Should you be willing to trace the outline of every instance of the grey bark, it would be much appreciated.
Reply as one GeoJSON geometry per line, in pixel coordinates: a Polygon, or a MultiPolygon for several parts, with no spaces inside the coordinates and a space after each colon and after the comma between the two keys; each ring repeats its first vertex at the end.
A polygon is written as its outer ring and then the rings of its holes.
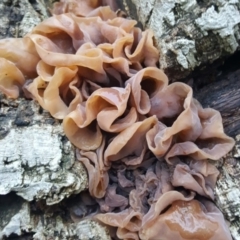
{"type": "Polygon", "coordinates": [[[78,223],[74,223],[69,216],[70,206],[66,205],[61,211],[56,211],[65,199],[79,193],[87,188],[88,184],[87,174],[85,169],[81,163],[75,159],[75,149],[64,135],[61,123],[54,119],[35,102],[20,98],[16,100],[9,100],[0,94],[0,205],[0,240],[13,235],[24,236],[24,239],[46,240],[59,238],[58,239],[110,239],[107,229],[95,222],[86,219],[78,223]],[[14,193],[22,197],[20,198],[12,193],[14,193]]]}
{"type": "MultiPolygon", "coordinates": [[[[88,184],[87,174],[82,164],[75,160],[75,149],[64,135],[61,123],[55,120],[34,101],[29,101],[24,99],[8,100],[0,94],[0,239],[7,239],[13,236],[18,236],[19,240],[36,239],[34,240],[67,239],[97,239],[110,240],[107,229],[95,222],[86,219],[78,223],[74,223],[69,216],[69,210],[67,206],[61,209],[61,204],[65,199],[78,193],[86,189],[88,184]],[[39,206],[43,203],[43,207],[39,206]]],[[[21,37],[30,31],[36,25],[49,16],[48,8],[54,0],[38,0],[34,1],[22,0],[4,0],[0,2],[0,38],[15,37],[21,37]]]]}
{"type": "MultiPolygon", "coordinates": [[[[216,60],[223,60],[239,49],[240,37],[239,31],[240,21],[240,0],[220,0],[214,1],[178,0],[117,0],[120,8],[126,12],[131,17],[141,23],[142,27],[153,29],[157,46],[160,51],[160,66],[172,81],[183,79],[199,66],[208,66],[216,60]]],[[[220,111],[223,117],[223,122],[226,132],[237,139],[236,145],[233,151],[217,163],[220,175],[216,188],[216,202],[230,224],[230,228],[233,238],[237,240],[240,239],[240,221],[239,217],[240,201],[240,184],[239,139],[240,129],[239,120],[240,116],[239,79],[239,70],[223,76],[221,80],[208,85],[210,79],[209,75],[205,75],[206,79],[199,77],[202,82],[207,85],[201,90],[195,93],[195,97],[202,103],[204,107],[212,107],[220,111]]],[[[206,71],[210,71],[209,66],[206,71]]]]}
{"type": "Polygon", "coordinates": [[[223,158],[219,161],[214,163],[217,167],[220,173],[215,190],[215,198],[216,196],[215,203],[223,213],[225,217],[229,224],[230,231],[234,240],[240,240],[240,231],[239,233],[240,225],[240,135],[237,135],[235,139],[236,139],[236,144],[234,148],[227,156],[223,158]]]}
{"type": "Polygon", "coordinates": [[[49,6],[56,0],[35,0],[31,1],[27,0],[0,0],[0,23],[1,21],[0,30],[0,38],[13,37],[19,37],[23,36],[29,32],[33,27],[39,23],[44,19],[49,16],[49,6]]]}
{"type": "MultiPolygon", "coordinates": [[[[85,220],[79,223],[74,223],[69,216],[69,207],[65,199],[87,188],[87,175],[81,164],[75,161],[74,149],[64,136],[60,123],[53,119],[34,102],[21,99],[10,101],[0,96],[0,195],[0,240],[16,234],[21,239],[106,239],[110,239],[107,230],[95,222],[85,220]]],[[[238,48],[239,38],[237,32],[239,25],[239,15],[236,11],[239,7],[239,1],[198,1],[150,0],[124,0],[124,9],[137,19],[141,21],[143,26],[153,28],[157,41],[158,47],[162,54],[160,59],[161,67],[166,70],[167,74],[175,79],[181,78],[189,74],[196,66],[209,63],[232,53],[238,48]],[[205,24],[209,20],[213,15],[215,20],[226,23],[220,26],[213,22],[205,24]],[[227,20],[229,16],[231,23],[227,20]]],[[[216,164],[221,174],[216,189],[216,203],[222,211],[229,222],[232,235],[236,240],[240,239],[240,235],[238,231],[240,227],[239,213],[240,205],[240,177],[240,137],[237,135],[237,143],[233,151],[216,164]]],[[[31,28],[48,16],[48,7],[52,4],[51,0],[38,0],[34,1],[20,0],[5,0],[0,2],[0,38],[11,37],[20,37],[29,32],[31,28]]],[[[214,85],[212,95],[205,88],[195,96],[202,101],[205,106],[219,107],[219,101],[225,102],[219,110],[223,113],[224,122],[232,121],[231,114],[235,114],[239,104],[228,104],[230,97],[237,99],[238,91],[234,86],[234,79],[230,88],[225,81],[223,89],[214,85]]],[[[237,132],[233,125],[225,124],[226,129],[235,136],[237,132]]]]}
{"type": "Polygon", "coordinates": [[[12,235],[21,236],[17,239],[27,240],[25,239],[34,240],[51,240],[55,239],[68,240],[79,240],[77,239],[86,240],[92,239],[97,240],[110,240],[108,232],[106,228],[93,221],[88,220],[84,220],[78,223],[73,223],[64,215],[64,211],[59,207],[52,207],[44,206],[44,210],[40,212],[35,210],[38,208],[34,208],[34,205],[19,198],[13,195],[9,195],[4,197],[0,197],[1,204],[0,239],[5,239],[12,235]]]}
{"type": "Polygon", "coordinates": [[[239,49],[240,37],[239,31],[240,21],[240,0],[203,0],[203,1],[189,0],[117,0],[120,8],[126,12],[131,17],[138,20],[142,24],[143,28],[148,28],[153,29],[157,46],[160,51],[160,66],[165,71],[172,81],[182,79],[189,75],[196,67],[208,64],[218,59],[222,59],[230,55],[239,49]]]}
{"type": "Polygon", "coordinates": [[[1,94],[0,96],[0,165],[0,194],[7,194],[10,192],[14,192],[28,201],[45,199],[48,205],[56,204],[70,195],[78,193],[87,188],[87,175],[85,170],[81,163],[75,160],[75,153],[74,148],[64,135],[62,128],[59,122],[51,118],[49,114],[42,110],[38,104],[34,101],[28,101],[21,98],[13,101],[5,99],[1,94]]]}

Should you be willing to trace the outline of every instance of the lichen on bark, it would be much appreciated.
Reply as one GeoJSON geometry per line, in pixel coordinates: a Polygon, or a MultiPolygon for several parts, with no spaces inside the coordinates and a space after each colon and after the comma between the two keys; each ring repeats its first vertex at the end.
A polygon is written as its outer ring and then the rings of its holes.
{"type": "Polygon", "coordinates": [[[17,100],[8,100],[1,95],[0,102],[1,106],[0,111],[0,180],[0,194],[6,194],[10,192],[15,192],[28,201],[44,199],[50,205],[58,203],[63,199],[73,194],[78,193],[87,188],[87,175],[85,170],[80,162],[75,161],[75,149],[64,135],[62,127],[60,123],[52,118],[48,113],[41,109],[39,105],[34,101],[29,101],[21,98],[17,100]]]}
{"type": "Polygon", "coordinates": [[[182,79],[188,76],[196,67],[208,64],[218,59],[222,59],[230,55],[239,49],[240,36],[239,32],[240,20],[240,6],[239,1],[235,0],[227,1],[228,0],[207,1],[185,0],[178,1],[176,0],[124,0],[122,5],[118,0],[120,7],[130,15],[136,18],[140,21],[144,28],[148,28],[153,29],[157,46],[160,51],[160,65],[165,71],[172,81],[182,79]]]}

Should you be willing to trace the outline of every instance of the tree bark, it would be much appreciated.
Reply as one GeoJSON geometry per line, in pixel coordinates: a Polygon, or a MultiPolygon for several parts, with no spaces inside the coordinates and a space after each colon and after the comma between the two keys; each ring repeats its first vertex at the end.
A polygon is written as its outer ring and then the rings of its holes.
{"type": "Polygon", "coordinates": [[[226,133],[236,138],[237,142],[235,147],[231,153],[220,161],[218,167],[220,174],[219,180],[216,187],[216,203],[222,211],[227,219],[230,223],[231,232],[234,239],[240,239],[240,234],[238,230],[240,226],[239,212],[240,206],[240,179],[239,181],[240,169],[239,156],[238,149],[240,149],[239,142],[240,126],[239,121],[240,115],[239,78],[240,70],[229,72],[221,77],[216,77],[220,72],[219,67],[224,61],[228,55],[229,56],[239,49],[240,37],[239,33],[240,13],[239,14],[240,5],[239,1],[213,0],[207,1],[185,0],[181,1],[171,0],[152,0],[148,1],[144,0],[117,0],[119,7],[123,10],[131,17],[141,23],[142,28],[148,28],[153,29],[157,46],[160,51],[160,66],[170,78],[170,81],[183,80],[187,77],[193,81],[192,85],[196,87],[195,96],[202,104],[205,107],[211,107],[220,111],[223,118],[223,122],[226,133]],[[196,73],[199,74],[198,81],[194,83],[194,79],[196,79],[196,73]],[[199,85],[204,85],[203,89],[199,90],[199,85]],[[191,73],[196,70],[195,74],[191,73]],[[209,84],[212,79],[213,83],[209,84]]]}
{"type": "Polygon", "coordinates": [[[204,107],[210,107],[220,111],[223,119],[223,123],[224,127],[226,133],[233,137],[240,134],[240,70],[236,70],[238,71],[231,72],[223,76],[217,81],[205,86],[195,93],[194,95],[204,107]]]}
{"type": "Polygon", "coordinates": [[[50,6],[54,0],[36,0],[32,1],[24,0],[2,0],[0,3],[0,20],[1,24],[0,29],[0,38],[15,37],[19,37],[23,36],[28,33],[31,29],[43,20],[49,16],[48,6],[50,6]]]}
{"type": "Polygon", "coordinates": [[[61,207],[61,205],[51,206],[45,206],[42,202],[38,203],[30,202],[31,203],[25,201],[16,195],[11,194],[6,196],[0,196],[1,208],[0,235],[0,239],[37,240],[51,240],[55,239],[68,240],[87,240],[91,239],[98,240],[111,240],[111,239],[106,228],[93,221],[88,220],[84,220],[78,223],[73,223],[66,214],[66,207],[61,207]]]}
{"type": "Polygon", "coordinates": [[[64,135],[61,124],[50,116],[46,111],[42,110],[38,103],[34,101],[29,101],[21,98],[16,100],[9,100],[0,95],[0,173],[0,193],[5,195],[11,192],[14,192],[28,201],[45,199],[47,205],[52,205],[58,203],[70,195],[78,193],[87,188],[87,173],[81,163],[75,160],[75,149],[64,135]]]}
{"type": "Polygon", "coordinates": [[[240,108],[240,69],[222,75],[214,82],[201,88],[201,90],[195,92],[195,96],[201,103],[205,107],[211,107],[221,112],[225,132],[236,139],[236,144],[233,150],[224,158],[220,162],[216,163],[220,174],[215,191],[216,195],[216,203],[223,213],[225,217],[230,223],[230,228],[232,236],[236,240],[240,239],[240,235],[239,231],[240,227],[240,189],[239,191],[240,183],[240,108]]]}
{"type": "Polygon", "coordinates": [[[240,156],[240,110],[240,70],[236,70],[223,75],[218,78],[217,81],[205,86],[198,91],[195,91],[194,95],[201,103],[205,107],[211,107],[221,112],[225,132],[236,139],[236,144],[233,150],[225,157],[215,164],[220,172],[220,174],[215,191],[216,197],[216,203],[223,213],[225,217],[230,223],[230,228],[233,238],[237,240],[240,239],[240,234],[238,230],[240,227],[240,221],[239,217],[240,213],[240,189],[239,191],[240,183],[240,164],[239,160],[240,156]]]}
{"type": "Polygon", "coordinates": [[[228,56],[239,50],[240,36],[239,31],[240,15],[239,11],[240,7],[239,1],[230,0],[205,0],[201,1],[191,0],[183,0],[179,1],[175,0],[117,0],[119,7],[126,12],[131,17],[139,21],[144,29],[147,28],[153,29],[157,46],[160,51],[160,66],[166,73],[170,77],[171,81],[182,79],[189,75],[196,67],[206,65],[218,59],[223,59],[228,56]]]}
{"type": "MultiPolygon", "coordinates": [[[[79,161],[75,161],[75,149],[64,135],[61,123],[55,120],[34,101],[29,101],[21,98],[13,101],[5,98],[0,92],[0,239],[38,240],[61,239],[103,239],[110,240],[107,229],[95,222],[87,220],[75,224],[66,213],[69,206],[63,204],[65,199],[78,193],[86,189],[88,184],[87,174],[85,169],[79,161]]],[[[34,1],[22,0],[4,0],[0,2],[0,38],[15,37],[21,37],[30,31],[36,25],[49,16],[48,7],[52,5],[53,0],[38,0],[34,1]]]]}
{"type": "MultiPolygon", "coordinates": [[[[87,188],[87,177],[82,165],[74,161],[74,149],[64,137],[60,123],[54,120],[33,101],[28,101],[21,99],[10,101],[0,96],[0,195],[0,204],[0,239],[14,235],[18,235],[20,239],[66,239],[110,239],[106,229],[96,223],[87,220],[75,225],[67,215],[69,206],[65,199],[87,188]],[[46,159],[46,151],[48,159],[47,163],[38,159],[46,159]],[[29,159],[27,153],[32,153],[29,159]],[[6,152],[5,149],[13,149],[6,152]],[[44,137],[44,141],[40,140],[44,137]],[[24,143],[23,139],[27,139],[24,143]]],[[[239,48],[239,39],[238,30],[240,19],[238,10],[240,4],[233,0],[229,1],[222,0],[214,1],[182,1],[168,0],[164,1],[156,0],[117,0],[122,8],[133,18],[139,20],[144,28],[152,28],[155,34],[157,45],[161,53],[160,64],[170,78],[174,80],[181,79],[186,76],[199,65],[205,65],[231,54],[239,48]],[[220,26],[209,22],[213,16],[223,24],[220,26]],[[227,21],[229,16],[231,24],[227,21]]],[[[234,239],[240,239],[240,234],[238,230],[240,226],[239,212],[240,206],[240,161],[240,128],[238,123],[240,111],[239,91],[240,79],[240,69],[223,76],[217,81],[195,92],[195,97],[206,107],[213,107],[222,113],[224,126],[227,133],[236,138],[237,142],[233,151],[220,161],[216,163],[221,175],[216,187],[216,203],[230,223],[230,229],[234,239]]],[[[52,0],[38,0],[34,1],[20,0],[5,0],[0,3],[0,20],[2,24],[0,28],[0,38],[11,37],[20,37],[26,34],[37,24],[49,15],[48,6],[51,6],[52,0]]],[[[200,76],[200,81],[205,82],[200,76]]]]}

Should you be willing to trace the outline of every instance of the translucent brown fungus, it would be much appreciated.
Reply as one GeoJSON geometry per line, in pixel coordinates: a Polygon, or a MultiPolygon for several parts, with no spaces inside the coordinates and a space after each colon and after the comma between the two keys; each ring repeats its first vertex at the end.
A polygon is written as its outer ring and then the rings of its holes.
{"type": "Polygon", "coordinates": [[[54,4],[53,16],[41,23],[23,38],[0,40],[0,90],[9,97],[16,98],[24,93],[27,98],[34,99],[55,118],[63,120],[63,127],[67,137],[77,148],[77,159],[83,163],[87,170],[89,179],[89,195],[84,194],[78,201],[82,202],[70,210],[73,220],[77,221],[88,215],[103,223],[116,228],[116,236],[121,239],[172,239],[225,240],[232,239],[221,212],[207,199],[214,200],[214,189],[218,175],[217,170],[207,159],[217,160],[231,150],[234,144],[233,139],[225,135],[220,114],[212,109],[203,109],[198,101],[194,99],[192,88],[183,83],[173,83],[168,86],[168,78],[157,66],[159,53],[153,44],[153,32],[149,30],[142,31],[136,27],[136,21],[118,17],[115,1],[63,0],[54,4]]]}
{"type": "Polygon", "coordinates": [[[204,240],[206,239],[217,240],[232,239],[230,234],[224,225],[224,220],[221,213],[212,203],[208,201],[204,201],[205,205],[202,203],[196,200],[185,201],[183,200],[178,200],[173,202],[172,202],[171,206],[164,212],[151,221],[151,226],[148,222],[143,228],[140,233],[140,237],[143,239],[152,239],[150,240],[159,239],[195,239],[204,240]],[[210,205],[212,207],[207,206],[206,205],[210,205]]]}

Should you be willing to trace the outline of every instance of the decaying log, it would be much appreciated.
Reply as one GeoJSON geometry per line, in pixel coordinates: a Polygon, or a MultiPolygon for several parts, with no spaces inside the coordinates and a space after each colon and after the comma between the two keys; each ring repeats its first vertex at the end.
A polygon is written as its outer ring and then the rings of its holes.
{"type": "Polygon", "coordinates": [[[23,99],[11,100],[7,99],[0,93],[0,204],[0,239],[15,235],[19,236],[23,235],[25,240],[30,239],[40,240],[59,239],[102,239],[111,240],[107,229],[95,222],[88,220],[81,221],[80,223],[75,223],[70,219],[66,205],[61,214],[57,209],[59,208],[57,204],[63,200],[86,189],[88,183],[86,171],[82,164],[78,161],[75,161],[75,149],[65,137],[60,123],[54,119],[35,102],[23,99]],[[22,197],[21,198],[13,194],[13,192],[22,197]],[[45,207],[38,207],[42,203],[45,207]],[[37,206],[34,202],[38,202],[37,206]]]}
{"type": "MultiPolygon", "coordinates": [[[[110,239],[106,229],[95,222],[86,220],[75,225],[69,218],[62,218],[66,213],[66,209],[59,213],[56,209],[56,204],[66,198],[87,188],[87,177],[86,172],[81,163],[75,161],[74,148],[65,137],[60,123],[56,121],[34,101],[27,101],[23,99],[11,101],[0,95],[0,239],[5,239],[12,238],[22,240],[77,239],[110,239]],[[45,205],[44,208],[34,207],[36,201],[44,201],[45,205]],[[11,192],[15,192],[19,197],[11,192]]],[[[37,24],[49,15],[48,6],[51,6],[52,0],[37,0],[33,1],[23,0],[4,0],[0,2],[0,38],[15,37],[21,37],[30,31],[37,24]]]]}
{"type": "MultiPolygon", "coordinates": [[[[94,222],[86,221],[76,224],[72,222],[68,215],[67,206],[63,204],[64,199],[81,191],[87,187],[87,176],[80,162],[75,162],[74,149],[64,136],[60,123],[53,119],[33,101],[28,101],[21,99],[10,101],[0,96],[0,195],[0,239],[15,235],[20,236],[19,239],[34,239],[38,240],[51,239],[110,239],[106,229],[94,222]],[[44,207],[39,206],[43,201],[44,207]],[[18,196],[11,192],[15,192],[18,196]]],[[[230,54],[239,48],[239,38],[238,30],[240,19],[239,10],[240,4],[237,0],[198,1],[192,0],[186,1],[164,0],[118,0],[118,2],[123,3],[122,8],[131,16],[141,22],[143,26],[152,28],[156,37],[158,47],[161,52],[160,64],[172,80],[181,79],[189,74],[196,66],[206,64],[230,54]]],[[[216,189],[216,202],[229,222],[232,235],[235,240],[240,239],[240,221],[239,217],[240,201],[240,177],[240,137],[237,135],[237,143],[233,151],[216,164],[221,174],[216,189]]],[[[0,38],[11,37],[21,37],[31,30],[31,28],[48,16],[48,7],[54,1],[50,0],[2,0],[0,4],[0,38]]],[[[238,95],[240,71],[236,71],[219,81],[195,93],[196,98],[206,107],[213,107],[222,113],[225,129],[230,135],[235,136],[240,133],[238,122],[240,111],[238,95]]]]}
{"type": "Polygon", "coordinates": [[[234,148],[227,156],[223,158],[219,161],[213,163],[218,169],[220,173],[215,190],[215,203],[223,213],[225,217],[229,224],[230,231],[234,240],[240,240],[240,231],[239,233],[240,225],[240,135],[237,135],[235,139],[236,139],[236,144],[234,148]]]}
{"type": "Polygon", "coordinates": [[[18,197],[13,195],[8,195],[4,197],[0,197],[1,207],[0,235],[0,239],[5,239],[10,236],[19,236],[24,235],[24,237],[16,238],[20,240],[50,240],[54,239],[69,240],[78,240],[76,239],[87,240],[91,239],[98,240],[109,240],[111,239],[106,228],[93,221],[88,220],[84,220],[78,223],[73,223],[69,220],[64,211],[59,207],[55,206],[49,207],[44,205],[44,211],[40,211],[35,207],[33,203],[29,203],[18,197]]]}
{"type": "Polygon", "coordinates": [[[210,107],[220,111],[223,119],[224,128],[226,133],[234,137],[240,133],[240,70],[236,70],[226,75],[221,76],[219,80],[208,85],[195,92],[194,96],[199,100],[203,107],[210,107]]]}
{"type": "Polygon", "coordinates": [[[28,101],[21,98],[16,100],[9,100],[0,95],[0,194],[2,195],[10,192],[14,192],[28,201],[45,199],[48,205],[56,204],[65,198],[82,191],[87,188],[87,174],[82,164],[75,160],[75,152],[73,147],[64,135],[61,124],[55,120],[34,101],[28,101]]]}
{"type": "MultiPolygon", "coordinates": [[[[225,157],[219,161],[214,163],[217,167],[220,173],[215,190],[216,202],[217,206],[219,207],[230,224],[230,230],[234,240],[240,239],[240,231],[239,233],[240,225],[240,151],[240,80],[240,70],[228,71],[215,79],[217,80],[201,88],[194,92],[194,96],[199,100],[204,107],[210,107],[220,111],[222,116],[225,132],[236,139],[236,144],[233,150],[225,157]]],[[[202,76],[203,82],[205,81],[204,76],[202,76]]],[[[227,61],[227,66],[230,66],[227,61]]]]}
{"type": "Polygon", "coordinates": [[[195,96],[201,103],[205,107],[210,107],[220,111],[223,119],[224,128],[226,133],[236,138],[236,144],[234,148],[226,157],[215,163],[220,173],[220,174],[215,191],[216,199],[216,203],[223,213],[225,217],[230,223],[230,228],[232,236],[236,240],[240,239],[240,198],[240,126],[240,69],[221,76],[214,82],[206,86],[195,92],[195,96]]]}
{"type": "Polygon", "coordinates": [[[126,12],[132,18],[137,20],[142,24],[143,28],[151,28],[154,32],[156,43],[161,53],[160,60],[160,65],[165,71],[172,81],[182,79],[188,75],[194,69],[200,65],[205,65],[210,63],[217,59],[220,59],[233,53],[239,48],[240,38],[239,30],[240,22],[240,3],[236,0],[205,0],[201,1],[191,0],[182,0],[180,1],[174,0],[117,0],[119,7],[126,12]]]}
{"type": "Polygon", "coordinates": [[[93,221],[86,220],[74,224],[69,215],[68,205],[61,209],[62,201],[87,189],[88,181],[86,171],[82,164],[75,157],[75,149],[64,135],[62,127],[60,122],[52,118],[49,113],[42,109],[37,102],[23,99],[11,100],[7,99],[0,93],[0,205],[0,239],[5,239],[10,236],[24,236],[23,240],[30,239],[38,240],[61,239],[102,239],[111,240],[106,228],[93,221]],[[19,197],[13,194],[15,192],[19,197]]]}

